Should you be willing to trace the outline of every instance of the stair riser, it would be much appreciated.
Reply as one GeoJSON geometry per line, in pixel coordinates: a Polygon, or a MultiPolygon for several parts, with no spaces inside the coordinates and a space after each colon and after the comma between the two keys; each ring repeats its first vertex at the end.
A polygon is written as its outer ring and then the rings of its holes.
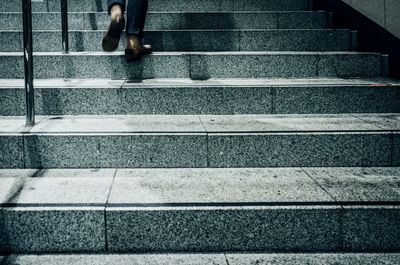
{"type": "MultiPolygon", "coordinates": [[[[115,79],[172,78],[189,78],[202,80],[212,78],[239,78],[298,77],[302,78],[313,77],[343,77],[382,76],[382,69],[381,54],[329,54],[307,53],[300,54],[290,53],[244,54],[188,54],[184,53],[158,54],[147,56],[138,62],[127,64],[123,56],[118,54],[79,54],[63,55],[58,53],[50,55],[40,55],[34,56],[34,70],[35,78],[111,78],[115,79]]],[[[21,55],[4,55],[0,57],[0,63],[3,67],[0,71],[0,77],[6,79],[24,78],[23,60],[21,55]]]]}
{"type": "Polygon", "coordinates": [[[274,133],[264,134],[260,133],[224,134],[205,133],[189,134],[113,134],[102,135],[80,134],[60,134],[1,136],[2,153],[7,155],[0,158],[0,168],[108,168],[113,167],[130,168],[155,168],[164,167],[168,168],[209,167],[227,168],[238,167],[346,167],[369,166],[399,166],[400,160],[398,150],[400,143],[398,134],[384,133],[302,133],[274,133]]]}
{"type": "MultiPolygon", "coordinates": [[[[267,11],[276,10],[309,10],[309,0],[270,0],[268,1],[262,0],[182,0],[149,0],[149,4],[148,7],[149,11],[205,11],[242,10],[263,10],[267,11]]],[[[107,12],[107,1],[103,0],[68,0],[68,7],[69,11],[80,12],[107,12]]],[[[33,10],[37,12],[55,12],[60,11],[60,0],[44,0],[42,1],[32,3],[33,10]]],[[[21,0],[11,0],[9,1],[5,1],[0,7],[1,12],[21,11],[21,0]]]]}
{"type": "MultiPolygon", "coordinates": [[[[294,31],[278,30],[280,31],[165,31],[151,31],[145,33],[145,43],[150,43],[155,51],[346,51],[350,50],[350,32],[346,30],[314,30],[306,31],[302,30],[294,31]]],[[[101,44],[105,32],[101,31],[72,31],[69,37],[71,51],[102,51],[101,44]]],[[[35,32],[33,35],[33,48],[35,52],[62,52],[61,32],[35,32]]],[[[7,52],[18,52],[23,50],[22,32],[4,32],[0,34],[0,51],[7,52]]],[[[126,42],[125,36],[122,36],[118,51],[124,51],[126,42]]]]}
{"type": "MultiPolygon", "coordinates": [[[[146,88],[142,87],[88,88],[35,88],[35,110],[38,115],[76,115],[91,114],[98,115],[102,114],[109,115],[113,114],[122,115],[126,114],[143,115],[161,114],[174,115],[185,115],[208,114],[222,115],[235,114],[327,114],[350,113],[400,113],[400,90],[393,86],[389,87],[362,86],[348,87],[301,87],[173,87],[169,88],[155,87],[146,88]]],[[[25,97],[23,88],[0,89],[0,115],[7,116],[23,116],[25,112],[25,97]]]]}
{"type": "Polygon", "coordinates": [[[145,252],[208,251],[212,252],[225,251],[374,251],[399,251],[399,228],[400,212],[398,207],[353,207],[347,206],[343,209],[339,206],[299,206],[295,207],[261,206],[259,207],[213,207],[203,208],[199,207],[177,208],[117,208],[107,207],[105,211],[100,209],[51,207],[43,209],[37,208],[26,209],[22,208],[6,209],[1,210],[0,227],[4,228],[0,236],[0,252],[68,252],[107,251],[112,253],[125,252],[145,252]]]}
{"type": "Polygon", "coordinates": [[[105,247],[105,228],[104,207],[90,208],[79,207],[61,208],[37,208],[34,207],[30,208],[13,208],[15,209],[0,208],[0,225],[2,233],[0,233],[0,252],[66,252],[87,252],[104,251],[105,247]]]}
{"type": "MultiPolygon", "coordinates": [[[[250,13],[160,13],[148,12],[146,19],[145,30],[166,30],[189,29],[286,29],[321,29],[326,28],[327,14],[324,12],[276,12],[260,13],[258,12],[250,13]]],[[[70,13],[68,22],[69,30],[106,30],[110,22],[110,16],[106,13],[70,13]]],[[[33,13],[33,30],[61,30],[61,13],[33,13]]],[[[2,13],[0,16],[0,30],[22,30],[22,14],[12,13],[2,13]]]]}

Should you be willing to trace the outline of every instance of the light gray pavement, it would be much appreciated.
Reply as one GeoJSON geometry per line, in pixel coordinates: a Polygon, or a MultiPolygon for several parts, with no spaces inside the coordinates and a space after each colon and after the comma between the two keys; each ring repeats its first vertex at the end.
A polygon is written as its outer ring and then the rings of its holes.
{"type": "MultiPolygon", "coordinates": [[[[394,166],[398,164],[397,144],[398,132],[396,128],[379,126],[379,122],[385,124],[386,117],[375,116],[373,122],[366,121],[353,114],[344,114],[330,115],[326,114],[310,115],[295,114],[291,115],[220,115],[216,116],[198,115],[103,115],[51,116],[39,117],[36,126],[32,128],[24,127],[25,121],[20,117],[0,117],[0,141],[5,142],[2,146],[6,155],[0,158],[2,168],[94,168],[99,167],[152,168],[167,167],[171,168],[214,167],[294,167],[305,166],[309,167],[328,166],[394,166]],[[78,158],[78,154],[85,154],[83,158],[78,158]],[[271,149],[274,153],[264,152],[271,149]]],[[[392,114],[391,119],[396,120],[397,114],[392,114]]]]}
{"type": "MultiPolygon", "coordinates": [[[[51,251],[56,252],[109,251],[113,253],[126,252],[181,252],[240,251],[249,250],[293,251],[378,250],[392,251],[398,248],[399,230],[399,168],[293,168],[207,169],[192,168],[188,169],[100,169],[0,170],[0,183],[1,213],[0,226],[3,232],[0,236],[0,250],[5,251],[34,252],[51,251]],[[330,175],[339,176],[332,181],[330,175]]],[[[209,258],[199,264],[209,264],[209,258]]]]}
{"type": "Polygon", "coordinates": [[[223,133],[238,132],[332,132],[338,132],[355,131],[359,132],[396,131],[399,126],[399,114],[378,115],[334,114],[301,114],[269,115],[264,115],[144,115],[92,115],[39,116],[36,127],[28,129],[24,128],[24,117],[18,117],[0,116],[0,133],[18,133],[27,132],[31,134],[40,133],[82,133],[89,134],[94,133],[98,134],[110,132],[116,133],[137,132],[159,133],[166,132],[173,132],[214,133],[219,132],[223,133]]]}
{"type": "Polygon", "coordinates": [[[190,168],[186,169],[44,169],[40,170],[24,169],[0,169],[0,193],[1,203],[26,204],[40,206],[44,204],[53,205],[65,204],[88,205],[138,204],[203,203],[276,203],[285,202],[289,203],[308,202],[314,203],[337,202],[340,206],[340,202],[364,202],[368,203],[385,202],[395,203],[400,201],[400,168],[393,168],[241,168],[215,169],[190,168]]]}
{"type": "Polygon", "coordinates": [[[0,262],[4,265],[34,265],[38,264],[45,265],[67,265],[71,264],[80,265],[110,265],[114,264],[123,265],[145,265],[149,264],[160,265],[233,265],[257,264],[262,265],[272,264],[301,265],[305,264],[316,265],[393,265],[400,264],[400,254],[396,253],[371,253],[365,254],[355,253],[333,254],[289,254],[250,254],[234,253],[224,254],[128,254],[108,255],[104,254],[92,255],[20,255],[0,256],[0,262]]]}
{"type": "MultiPolygon", "coordinates": [[[[205,80],[196,80],[185,78],[161,78],[137,80],[122,79],[118,80],[112,79],[103,79],[99,78],[93,79],[78,79],[74,78],[70,79],[40,79],[36,78],[34,81],[34,87],[64,87],[68,88],[79,87],[100,87],[104,88],[109,87],[138,87],[147,87],[145,86],[156,87],[161,86],[166,87],[195,86],[290,86],[307,86],[311,85],[316,86],[324,86],[373,85],[395,84],[400,85],[400,81],[395,79],[385,78],[315,78],[299,79],[293,78],[289,79],[285,78],[259,78],[253,79],[217,78],[219,79],[212,78],[205,80]]],[[[24,79],[0,79],[0,88],[24,87],[24,79]]]]}

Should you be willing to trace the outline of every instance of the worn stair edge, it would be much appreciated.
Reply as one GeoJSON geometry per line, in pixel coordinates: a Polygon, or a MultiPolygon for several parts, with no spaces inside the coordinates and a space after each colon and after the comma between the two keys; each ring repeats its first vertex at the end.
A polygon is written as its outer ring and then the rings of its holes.
{"type": "MultiPolygon", "coordinates": [[[[350,43],[350,31],[333,29],[325,30],[318,30],[314,29],[310,30],[249,30],[173,30],[151,31],[145,32],[144,42],[152,45],[154,51],[347,51],[352,50],[350,43]]],[[[70,50],[75,52],[90,51],[102,51],[101,44],[105,31],[69,31],[70,50]]],[[[61,31],[33,31],[33,49],[37,52],[53,52],[62,51],[61,42],[61,31]]],[[[2,52],[19,52],[23,50],[22,43],[22,36],[24,34],[20,31],[0,31],[0,48],[2,52]]],[[[118,48],[119,52],[125,50],[125,35],[123,35],[118,48]]]]}
{"type": "MultiPolygon", "coordinates": [[[[146,20],[145,30],[167,30],[190,29],[294,29],[323,29],[327,27],[327,13],[323,11],[284,11],[280,12],[272,11],[237,11],[215,12],[154,12],[150,11],[147,15],[146,20]]],[[[105,30],[109,27],[110,19],[108,13],[104,12],[101,13],[69,12],[69,30],[105,30]]],[[[33,13],[32,21],[34,30],[61,30],[61,23],[54,23],[62,20],[60,12],[52,12],[50,13],[33,13]]],[[[22,14],[10,12],[8,13],[0,13],[0,30],[22,30],[22,14]]]]}
{"type": "Polygon", "coordinates": [[[0,225],[3,229],[1,250],[15,252],[60,252],[105,251],[117,253],[124,252],[161,252],[192,251],[197,252],[242,251],[399,251],[399,235],[399,196],[397,189],[399,168],[294,168],[278,169],[103,169],[45,170],[0,170],[2,186],[2,203],[0,225]]]}
{"type": "MultiPolygon", "coordinates": [[[[345,52],[155,52],[138,62],[127,64],[123,55],[119,52],[110,53],[96,52],[87,53],[83,52],[72,52],[67,55],[60,53],[34,53],[33,61],[36,78],[106,78],[125,79],[168,78],[187,78],[205,80],[211,78],[248,78],[289,77],[293,78],[322,77],[376,77],[383,76],[382,70],[386,67],[382,61],[381,54],[373,53],[345,52]]],[[[0,57],[0,64],[4,66],[0,72],[0,77],[4,79],[23,78],[23,66],[22,53],[9,53],[1,52],[0,57]]]]}
{"type": "Polygon", "coordinates": [[[232,265],[249,264],[257,262],[263,264],[275,263],[276,264],[297,264],[301,263],[315,265],[323,263],[324,264],[362,265],[369,264],[395,264],[400,262],[400,253],[289,253],[281,254],[263,253],[251,254],[247,253],[209,254],[197,254],[181,253],[179,254],[107,254],[59,255],[50,254],[46,255],[10,255],[0,257],[0,263],[2,260],[5,265],[12,265],[51,264],[55,265],[74,264],[78,265],[95,264],[101,265],[118,264],[127,264],[131,263],[138,264],[156,264],[176,265],[199,264],[232,265]]]}
{"type": "Polygon", "coordinates": [[[3,117],[0,141],[4,155],[0,161],[3,168],[37,168],[116,167],[275,167],[300,166],[399,166],[399,130],[398,114],[380,116],[376,115],[367,117],[348,115],[286,115],[184,116],[147,115],[141,116],[56,116],[42,119],[33,129],[25,128],[23,118],[3,117]]]}
{"type": "MultiPolygon", "coordinates": [[[[400,91],[397,80],[385,79],[344,80],[340,79],[278,80],[261,80],[253,79],[241,80],[233,79],[198,81],[187,79],[149,79],[142,82],[104,79],[70,80],[49,80],[35,80],[35,112],[39,115],[81,115],[85,114],[106,115],[120,114],[149,115],[153,114],[176,115],[214,114],[218,115],[239,114],[329,114],[352,113],[400,113],[400,91]]],[[[24,88],[23,80],[9,80],[1,79],[0,84],[0,116],[21,116],[25,114],[24,88]]]]}

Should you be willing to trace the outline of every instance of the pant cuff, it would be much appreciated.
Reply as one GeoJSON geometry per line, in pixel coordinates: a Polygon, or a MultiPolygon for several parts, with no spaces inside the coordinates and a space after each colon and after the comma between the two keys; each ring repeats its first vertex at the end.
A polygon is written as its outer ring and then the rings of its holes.
{"type": "Polygon", "coordinates": [[[125,0],[111,0],[111,1],[109,0],[107,4],[108,6],[108,11],[109,15],[112,7],[113,6],[117,4],[120,5],[123,13],[125,12],[125,0]]]}

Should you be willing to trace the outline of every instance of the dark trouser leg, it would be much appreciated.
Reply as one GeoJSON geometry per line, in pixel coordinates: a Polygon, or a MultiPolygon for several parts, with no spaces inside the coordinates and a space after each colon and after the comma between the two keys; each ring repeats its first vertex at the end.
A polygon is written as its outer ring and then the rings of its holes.
{"type": "Polygon", "coordinates": [[[110,15],[110,10],[113,5],[117,4],[121,6],[122,11],[123,13],[125,9],[126,1],[124,0],[107,0],[108,11],[110,15]]]}
{"type": "Polygon", "coordinates": [[[148,6],[148,0],[129,0],[127,8],[127,24],[126,33],[128,36],[131,35],[137,35],[141,40],[143,36],[143,32],[148,6]]]}

